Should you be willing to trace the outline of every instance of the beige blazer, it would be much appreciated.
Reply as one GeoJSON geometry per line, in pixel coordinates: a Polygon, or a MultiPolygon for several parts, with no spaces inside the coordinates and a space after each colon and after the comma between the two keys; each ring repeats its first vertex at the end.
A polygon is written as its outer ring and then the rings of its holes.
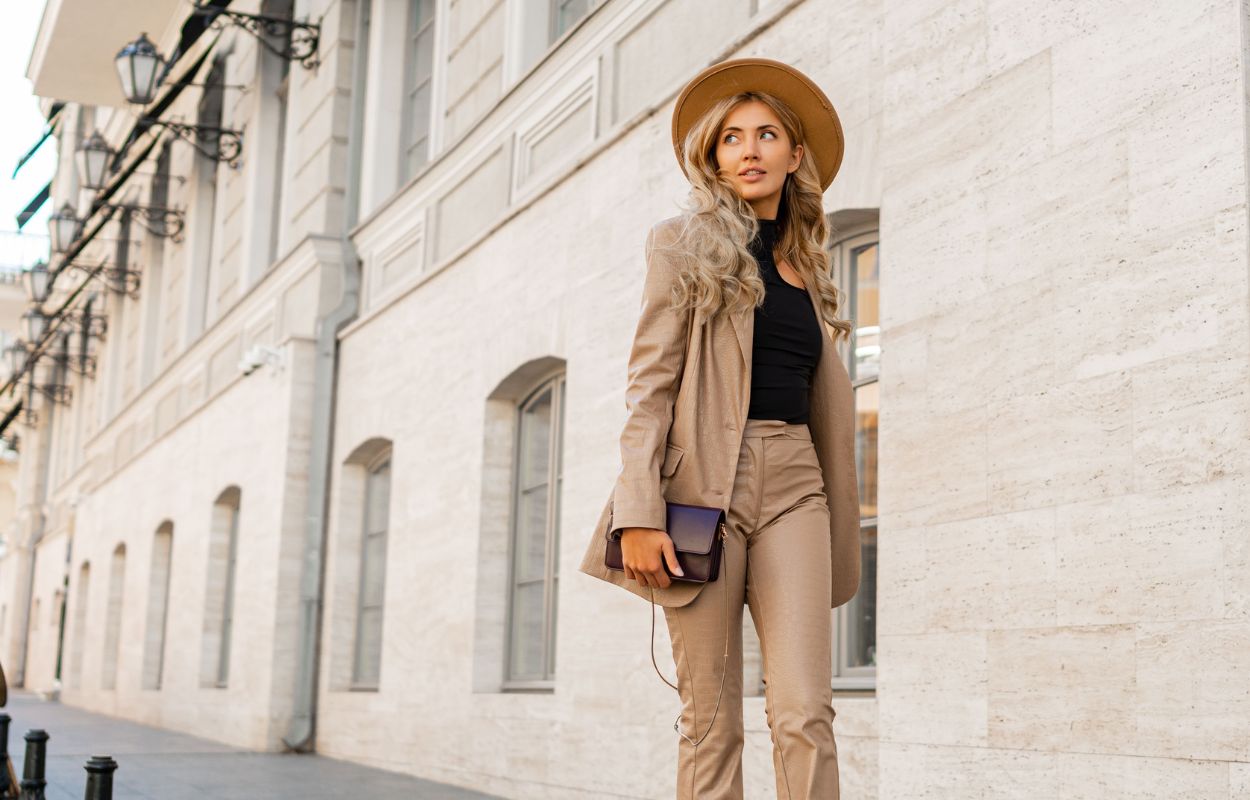
{"type": "MultiPolygon", "coordinates": [[[[650,599],[652,589],[604,565],[607,535],[624,526],[666,530],[665,500],[727,509],[732,492],[749,402],[754,309],[708,318],[692,310],[672,311],[667,306],[676,269],[672,258],[654,246],[673,242],[681,225],[680,215],[654,224],[646,239],[646,271],[639,319],[628,362],[627,417],[620,439],[621,470],[595,526],[579,570],[650,599]]],[[[857,591],[861,574],[858,487],[856,470],[854,399],[850,378],[829,334],[813,374],[808,423],[822,470],[830,517],[833,608],[848,602],[857,591]]],[[[682,606],[692,601],[705,584],[675,581],[668,588],[654,590],[655,603],[668,607],[682,606]]],[[[808,293],[819,318],[819,305],[809,280],[808,293]]]]}

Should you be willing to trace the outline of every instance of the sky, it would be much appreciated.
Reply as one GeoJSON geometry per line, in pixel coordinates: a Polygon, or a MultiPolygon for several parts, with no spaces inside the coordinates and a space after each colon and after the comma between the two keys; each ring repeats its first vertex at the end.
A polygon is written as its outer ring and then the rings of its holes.
{"type": "Polygon", "coordinates": [[[56,167],[56,147],[54,139],[47,140],[37,154],[14,176],[13,171],[19,159],[41,136],[46,126],[30,82],[25,76],[35,36],[42,16],[44,2],[5,2],[0,30],[0,102],[5,124],[0,126],[0,269],[26,268],[39,258],[48,259],[47,220],[53,209],[50,199],[18,233],[16,216],[52,177],[56,167]]]}

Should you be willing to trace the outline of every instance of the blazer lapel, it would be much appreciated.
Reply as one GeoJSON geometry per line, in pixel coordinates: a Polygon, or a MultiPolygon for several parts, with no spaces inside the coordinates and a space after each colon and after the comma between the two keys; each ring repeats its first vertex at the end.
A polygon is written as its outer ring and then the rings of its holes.
{"type": "Polygon", "coordinates": [[[754,308],[748,307],[747,309],[731,313],[731,320],[738,343],[740,356],[742,357],[744,368],[750,368],[752,357],[752,342],[754,315],[754,308]]]}

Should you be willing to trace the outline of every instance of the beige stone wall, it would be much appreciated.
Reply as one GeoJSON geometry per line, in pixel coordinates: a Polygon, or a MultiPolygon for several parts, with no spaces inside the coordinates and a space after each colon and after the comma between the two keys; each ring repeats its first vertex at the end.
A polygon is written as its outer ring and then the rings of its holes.
{"type": "Polygon", "coordinates": [[[1246,787],[1250,716],[1244,676],[1250,665],[1249,573],[1246,569],[1247,377],[1245,110],[1238,3],[1095,4],[1062,10],[1044,3],[932,3],[913,3],[883,18],[887,73],[882,101],[883,382],[881,435],[880,797],[999,796],[1040,797],[1236,797],[1246,787]]]}

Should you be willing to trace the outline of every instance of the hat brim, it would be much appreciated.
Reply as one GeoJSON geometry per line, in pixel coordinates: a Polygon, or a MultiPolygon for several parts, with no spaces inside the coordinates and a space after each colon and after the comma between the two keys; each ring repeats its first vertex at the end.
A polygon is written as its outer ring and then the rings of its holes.
{"type": "Polygon", "coordinates": [[[749,90],[763,91],[773,95],[787,104],[802,121],[806,150],[813,157],[820,176],[822,192],[831,184],[841,165],[845,146],[843,130],[837,113],[826,95],[810,78],[787,64],[766,58],[743,58],[724,61],[708,67],[692,78],[679,95],[675,103],[672,119],[672,137],[675,154],[684,175],[686,170],[682,152],[682,144],[691,126],[717,101],[726,96],[749,90]]]}

